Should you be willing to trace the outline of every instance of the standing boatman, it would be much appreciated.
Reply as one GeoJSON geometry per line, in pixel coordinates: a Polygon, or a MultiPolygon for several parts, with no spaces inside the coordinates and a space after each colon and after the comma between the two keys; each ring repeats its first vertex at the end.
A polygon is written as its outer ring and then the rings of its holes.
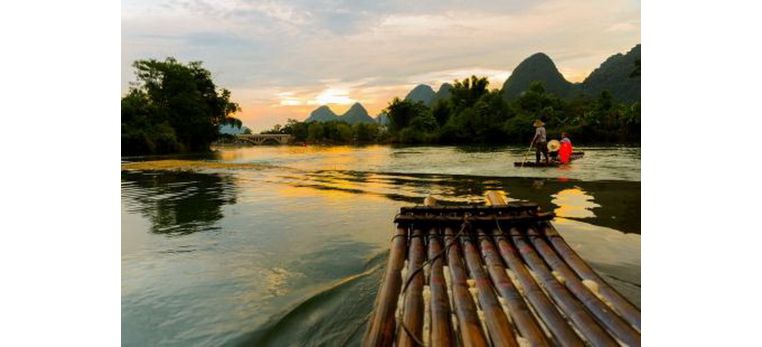
{"type": "Polygon", "coordinates": [[[544,127],[544,123],[539,119],[536,119],[533,124],[536,129],[534,137],[532,141],[536,149],[536,163],[539,165],[540,161],[541,153],[544,157],[547,165],[549,162],[549,158],[547,144],[547,138],[546,131],[544,127]]]}

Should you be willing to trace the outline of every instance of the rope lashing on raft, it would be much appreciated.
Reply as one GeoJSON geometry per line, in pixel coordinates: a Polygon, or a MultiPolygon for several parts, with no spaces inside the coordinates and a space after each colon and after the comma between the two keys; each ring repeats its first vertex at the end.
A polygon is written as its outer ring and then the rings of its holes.
{"type": "MultiPolygon", "coordinates": [[[[431,258],[422,263],[420,267],[413,271],[404,284],[402,291],[400,295],[406,294],[406,292],[413,278],[428,265],[432,263],[444,255],[450,248],[453,245],[458,241],[459,237],[463,235],[467,228],[470,229],[471,225],[469,221],[470,213],[465,212],[463,219],[463,222],[460,230],[456,233],[451,241],[445,245],[441,251],[431,258]]],[[[415,336],[404,323],[404,320],[400,320],[399,325],[406,334],[419,346],[424,346],[426,345],[415,336]]],[[[397,237],[402,235],[396,235],[397,237]]]]}

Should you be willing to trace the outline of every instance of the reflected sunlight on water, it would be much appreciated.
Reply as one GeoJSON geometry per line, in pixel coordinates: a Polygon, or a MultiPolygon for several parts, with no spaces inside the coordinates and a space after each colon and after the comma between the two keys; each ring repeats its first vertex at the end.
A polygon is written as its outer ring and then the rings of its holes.
{"type": "Polygon", "coordinates": [[[601,206],[593,202],[594,198],[583,190],[575,186],[574,188],[561,190],[556,194],[552,195],[553,199],[551,202],[559,207],[554,210],[554,211],[558,217],[581,218],[592,218],[596,217],[592,210],[601,206]]]}

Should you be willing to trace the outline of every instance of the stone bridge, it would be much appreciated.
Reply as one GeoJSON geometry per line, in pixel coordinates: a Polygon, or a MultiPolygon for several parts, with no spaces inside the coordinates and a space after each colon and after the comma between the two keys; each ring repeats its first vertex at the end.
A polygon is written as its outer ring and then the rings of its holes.
{"type": "Polygon", "coordinates": [[[241,140],[246,141],[255,145],[272,145],[287,144],[292,140],[292,136],[288,134],[241,134],[236,137],[241,140]]]}

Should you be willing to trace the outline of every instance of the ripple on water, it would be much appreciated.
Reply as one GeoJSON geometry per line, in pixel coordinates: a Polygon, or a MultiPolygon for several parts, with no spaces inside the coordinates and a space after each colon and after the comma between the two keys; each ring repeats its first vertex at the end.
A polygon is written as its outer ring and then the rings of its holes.
{"type": "Polygon", "coordinates": [[[226,150],[211,158],[122,164],[122,340],[124,346],[164,345],[289,345],[358,343],[363,331],[363,321],[372,308],[393,226],[391,221],[401,205],[419,204],[425,195],[435,194],[443,204],[483,202],[486,190],[500,190],[511,200],[538,202],[543,210],[556,212],[560,217],[554,223],[575,250],[629,299],[640,304],[640,206],[639,149],[585,148],[586,157],[569,170],[515,170],[511,162],[523,156],[523,149],[497,148],[486,150],[449,147],[368,147],[316,148],[264,147],[226,150]]]}

